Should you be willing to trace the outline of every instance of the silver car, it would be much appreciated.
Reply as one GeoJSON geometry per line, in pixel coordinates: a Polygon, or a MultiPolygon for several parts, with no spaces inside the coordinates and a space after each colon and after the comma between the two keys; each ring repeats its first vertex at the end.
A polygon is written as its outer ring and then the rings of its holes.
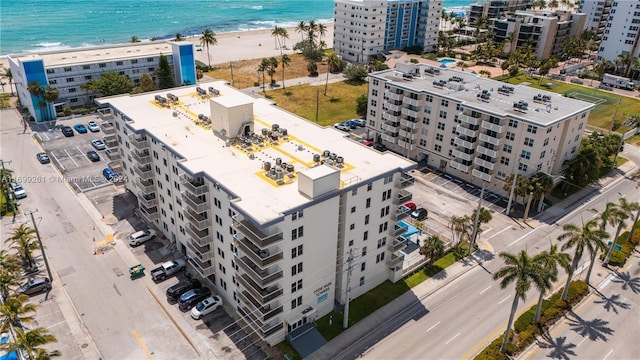
{"type": "Polygon", "coordinates": [[[106,145],[104,143],[101,139],[96,139],[91,141],[92,146],[97,150],[102,150],[106,149],[106,145]]]}

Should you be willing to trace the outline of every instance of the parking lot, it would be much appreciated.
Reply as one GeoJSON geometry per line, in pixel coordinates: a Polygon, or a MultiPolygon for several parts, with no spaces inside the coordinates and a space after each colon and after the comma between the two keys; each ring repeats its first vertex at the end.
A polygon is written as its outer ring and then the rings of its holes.
{"type": "Polygon", "coordinates": [[[104,150],[96,150],[90,142],[95,139],[102,139],[104,135],[102,131],[94,132],[79,133],[74,129],[74,136],[65,137],[61,130],[64,125],[72,127],[76,124],[86,124],[90,119],[100,124],[101,120],[94,115],[84,117],[58,121],[54,124],[39,124],[33,125],[34,137],[40,144],[51,160],[52,164],[59,170],[60,176],[56,178],[47,179],[47,181],[63,182],[69,185],[77,192],[82,192],[101,187],[111,185],[102,174],[102,170],[107,167],[109,161],[104,150]],[[96,151],[100,158],[97,162],[91,161],[86,154],[90,151],[96,151]]]}

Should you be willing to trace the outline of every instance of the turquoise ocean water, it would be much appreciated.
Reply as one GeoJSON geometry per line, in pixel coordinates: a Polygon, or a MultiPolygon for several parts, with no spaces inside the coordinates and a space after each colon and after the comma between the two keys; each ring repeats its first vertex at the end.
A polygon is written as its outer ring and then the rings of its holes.
{"type": "MultiPolygon", "coordinates": [[[[128,42],[133,35],[143,40],[153,37],[161,39],[174,37],[177,32],[186,35],[200,34],[204,28],[211,27],[216,33],[267,28],[275,26],[294,26],[302,20],[307,21],[314,19],[319,22],[333,22],[333,0],[0,0],[0,55],[81,47],[128,42]]],[[[462,9],[474,0],[444,0],[444,6],[448,11],[462,9]]]]}

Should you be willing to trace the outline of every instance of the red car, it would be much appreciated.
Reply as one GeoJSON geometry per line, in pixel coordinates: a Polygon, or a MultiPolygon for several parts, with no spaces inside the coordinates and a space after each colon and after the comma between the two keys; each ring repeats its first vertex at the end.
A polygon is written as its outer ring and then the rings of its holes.
{"type": "Polygon", "coordinates": [[[415,211],[417,208],[416,204],[412,202],[407,202],[409,203],[404,204],[404,206],[410,209],[412,210],[410,211],[415,211]]]}

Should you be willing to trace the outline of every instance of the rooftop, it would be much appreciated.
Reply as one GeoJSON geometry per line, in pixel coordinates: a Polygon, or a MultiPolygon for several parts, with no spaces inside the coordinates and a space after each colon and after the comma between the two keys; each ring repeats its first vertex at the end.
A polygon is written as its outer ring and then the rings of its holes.
{"type": "Polygon", "coordinates": [[[10,56],[15,60],[27,61],[32,60],[42,59],[47,67],[63,66],[70,66],[78,64],[90,64],[99,62],[103,62],[157,55],[161,54],[168,55],[172,54],[171,42],[167,41],[154,41],[152,42],[146,42],[100,46],[81,49],[66,49],[57,51],[34,53],[27,53],[12,55],[10,56]]]}
{"type": "Polygon", "coordinates": [[[390,152],[381,153],[350,139],[345,138],[345,133],[330,127],[324,128],[280,109],[267,99],[250,97],[221,81],[200,84],[201,89],[212,87],[220,91],[220,96],[201,97],[196,91],[196,86],[174,88],[169,91],[180,100],[169,108],[158,105],[155,100],[156,95],[166,96],[167,91],[103,98],[96,100],[101,104],[109,104],[130,119],[128,126],[136,131],[145,129],[148,134],[165,144],[166,148],[182,157],[181,165],[191,174],[206,173],[239,198],[233,203],[257,221],[263,223],[280,217],[284,212],[305,205],[313,200],[298,192],[297,172],[315,166],[314,154],[322,154],[327,151],[344,160],[339,166],[341,188],[372,179],[394,171],[411,169],[416,163],[390,152]],[[210,101],[227,104],[253,104],[254,125],[253,132],[258,135],[273,129],[273,125],[277,124],[280,130],[286,129],[287,134],[272,142],[268,136],[263,143],[246,146],[241,142],[229,142],[217,136],[203,123],[198,121],[199,113],[211,117],[210,101]],[[263,164],[269,161],[273,168],[279,160],[295,168],[279,182],[265,175],[263,164]]]}
{"type": "Polygon", "coordinates": [[[509,117],[545,127],[595,107],[592,103],[565,97],[560,94],[537,89],[522,84],[518,85],[513,85],[490,79],[468,72],[422,64],[413,64],[405,63],[396,65],[396,69],[388,69],[368,75],[389,81],[395,86],[417,92],[423,91],[456,101],[485,113],[500,117],[509,117]],[[515,107],[516,103],[526,103],[527,106],[515,107]],[[415,69],[419,69],[419,75],[416,75],[415,69]]]}

